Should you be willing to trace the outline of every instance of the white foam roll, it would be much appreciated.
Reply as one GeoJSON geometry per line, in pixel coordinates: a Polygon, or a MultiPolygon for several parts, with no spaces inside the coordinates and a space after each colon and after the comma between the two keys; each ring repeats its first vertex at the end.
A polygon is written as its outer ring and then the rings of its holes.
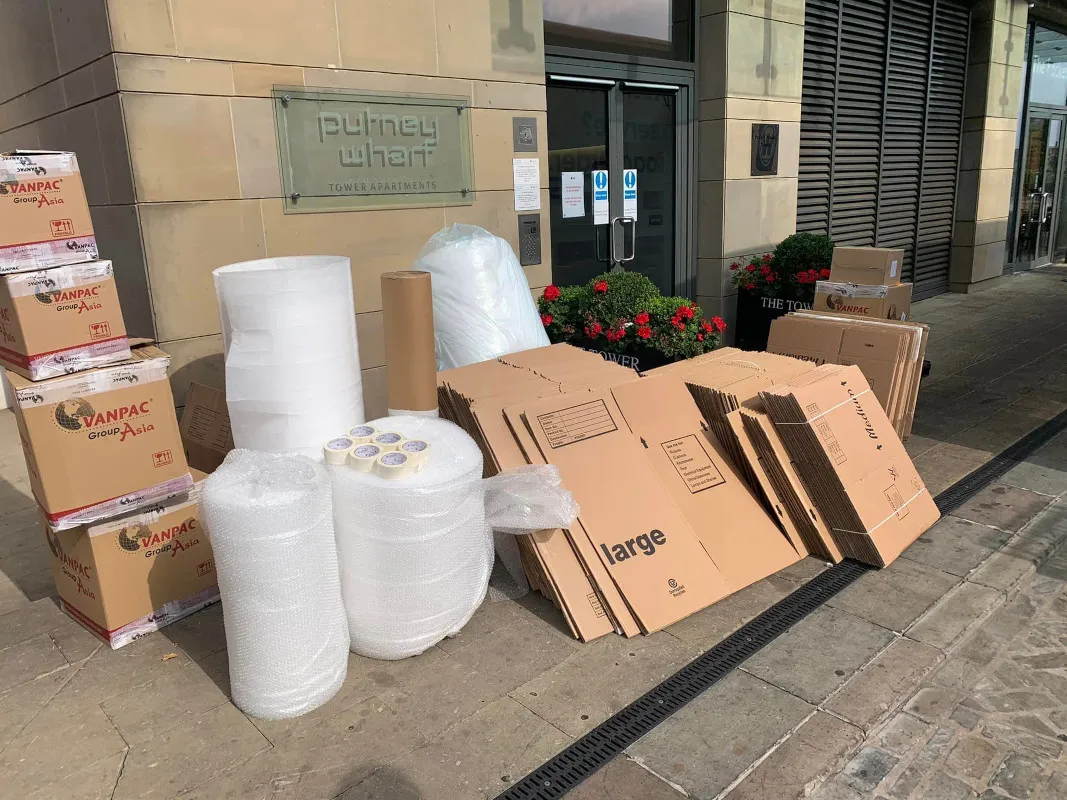
{"type": "Polygon", "coordinates": [[[204,483],[200,502],[215,558],[223,610],[233,702],[245,713],[264,719],[281,719],[305,714],[328,701],[340,688],[346,676],[349,642],[348,627],[341,596],[338,560],[334,536],[329,479],[325,467],[305,457],[234,450],[204,483]]]}
{"type": "Polygon", "coordinates": [[[435,409],[418,411],[395,409],[389,408],[387,411],[388,416],[418,416],[439,417],[439,409],[435,409]]]}
{"type": "Polygon", "coordinates": [[[364,420],[362,390],[349,259],[334,255],[266,259],[232,264],[213,271],[220,310],[225,357],[227,401],[235,446],[266,452],[294,452],[320,459],[322,442],[364,420]]]}
{"type": "Polygon", "coordinates": [[[408,438],[432,442],[433,458],[400,481],[390,481],[377,474],[350,469],[333,471],[335,526],[342,567],[342,588],[354,653],[382,659],[398,659],[415,655],[462,628],[484,598],[493,558],[491,533],[486,525],[481,452],[470,436],[448,421],[427,417],[392,417],[382,423],[408,438]]]}

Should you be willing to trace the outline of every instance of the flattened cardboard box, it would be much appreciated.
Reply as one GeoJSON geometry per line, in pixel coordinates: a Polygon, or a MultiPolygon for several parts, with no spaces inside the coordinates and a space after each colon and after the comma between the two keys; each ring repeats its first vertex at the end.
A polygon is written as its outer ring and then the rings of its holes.
{"type": "Polygon", "coordinates": [[[899,284],[903,265],[904,253],[903,249],[895,249],[860,247],[835,247],[833,252],[830,281],[876,286],[883,285],[891,286],[899,284]]]}
{"type": "Polygon", "coordinates": [[[131,357],[111,261],[95,261],[83,264],[69,265],[41,271],[18,273],[0,277],[0,364],[25,377],[36,381],[122,361],[131,357]]]}
{"type": "Polygon", "coordinates": [[[846,555],[879,566],[887,566],[940,517],[937,507],[880,405],[867,401],[872,393],[858,366],[824,366],[790,386],[778,387],[762,394],[773,421],[785,433],[785,440],[791,456],[802,466],[801,474],[846,555]]]}
{"type": "Polygon", "coordinates": [[[880,285],[862,285],[829,281],[817,281],[814,310],[879,319],[905,320],[909,318],[912,292],[912,284],[902,284],[894,286],[880,285]]]}
{"type": "Polygon", "coordinates": [[[105,520],[120,512],[164,500],[191,488],[192,484],[181,443],[171,389],[166,375],[170,357],[154,346],[135,347],[131,359],[123,363],[35,383],[9,371],[7,375],[14,391],[16,420],[28,466],[31,488],[54,531],[105,520]]]}
{"type": "Polygon", "coordinates": [[[52,532],[44,519],[42,525],[51,556],[51,567],[63,610],[115,649],[192,613],[219,599],[211,542],[201,524],[197,498],[197,488],[169,502],[94,525],[52,532]]]}
{"type": "Polygon", "coordinates": [[[184,451],[189,467],[208,473],[217,469],[234,446],[224,391],[220,389],[195,382],[191,382],[179,427],[184,451]]]}
{"type": "Polygon", "coordinates": [[[70,152],[17,150],[0,154],[0,274],[48,269],[56,266],[95,260],[98,256],[97,244],[76,156],[70,152]]]}
{"type": "Polygon", "coordinates": [[[708,606],[731,592],[725,580],[703,548],[693,530],[665,490],[642,451],[640,440],[631,432],[610,392],[573,393],[528,404],[520,411],[545,460],[559,467],[563,482],[580,504],[579,521],[598,551],[600,559],[646,634],[654,632],[708,606]],[[610,481],[610,491],[605,491],[605,482],[610,481]]]}

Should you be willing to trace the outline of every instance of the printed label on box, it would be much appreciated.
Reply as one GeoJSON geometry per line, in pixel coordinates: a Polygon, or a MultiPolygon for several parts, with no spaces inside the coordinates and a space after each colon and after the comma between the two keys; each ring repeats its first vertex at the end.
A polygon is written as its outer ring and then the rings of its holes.
{"type": "Polygon", "coordinates": [[[596,400],[588,403],[537,416],[537,419],[552,449],[556,449],[618,430],[603,400],[596,400]]]}
{"type": "Polygon", "coordinates": [[[692,434],[687,436],[661,443],[664,450],[670,459],[676,470],[689,489],[690,493],[694,494],[724,484],[725,480],[696,435],[692,434]]]}

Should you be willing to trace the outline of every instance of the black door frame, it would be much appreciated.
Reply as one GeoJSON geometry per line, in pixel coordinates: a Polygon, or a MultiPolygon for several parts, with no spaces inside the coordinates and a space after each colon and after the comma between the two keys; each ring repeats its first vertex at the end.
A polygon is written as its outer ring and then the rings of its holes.
{"type": "MultiPolygon", "coordinates": [[[[638,84],[631,88],[676,87],[675,248],[673,282],[675,294],[695,299],[697,242],[696,237],[697,168],[696,79],[695,65],[679,64],[652,59],[559,48],[546,48],[545,66],[547,82],[551,83],[553,75],[597,81],[610,81],[625,89],[627,84],[638,84]]],[[[608,132],[609,152],[622,154],[623,140],[622,122],[613,104],[609,104],[608,132]]],[[[622,208],[622,183],[614,176],[609,183],[612,207],[622,208]]]]}

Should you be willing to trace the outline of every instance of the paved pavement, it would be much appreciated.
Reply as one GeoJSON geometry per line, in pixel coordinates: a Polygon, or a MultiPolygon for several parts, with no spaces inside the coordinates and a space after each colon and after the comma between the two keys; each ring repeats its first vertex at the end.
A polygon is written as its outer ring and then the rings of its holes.
{"type": "MultiPolygon", "coordinates": [[[[413,659],[386,664],[351,656],[346,686],[327,706],[297,720],[269,723],[245,717],[228,702],[225,644],[217,606],[116,651],[109,650],[58,611],[10,413],[0,415],[0,795],[34,800],[114,798],[437,799],[490,798],[825,567],[811,558],[653,636],[578,644],[565,635],[556,611],[537,596],[485,605],[460,635],[413,659]]],[[[1061,746],[1067,741],[1067,551],[1058,549],[1067,532],[1067,436],[1060,437],[926,534],[889,569],[867,575],[639,742],[570,795],[581,800],[709,798],[844,798],[1067,797],[1061,746]]],[[[940,491],[1067,406],[1067,284],[1060,273],[1019,276],[984,294],[941,297],[916,306],[917,316],[933,323],[933,374],[924,387],[911,452],[932,491],[940,491]]]]}

